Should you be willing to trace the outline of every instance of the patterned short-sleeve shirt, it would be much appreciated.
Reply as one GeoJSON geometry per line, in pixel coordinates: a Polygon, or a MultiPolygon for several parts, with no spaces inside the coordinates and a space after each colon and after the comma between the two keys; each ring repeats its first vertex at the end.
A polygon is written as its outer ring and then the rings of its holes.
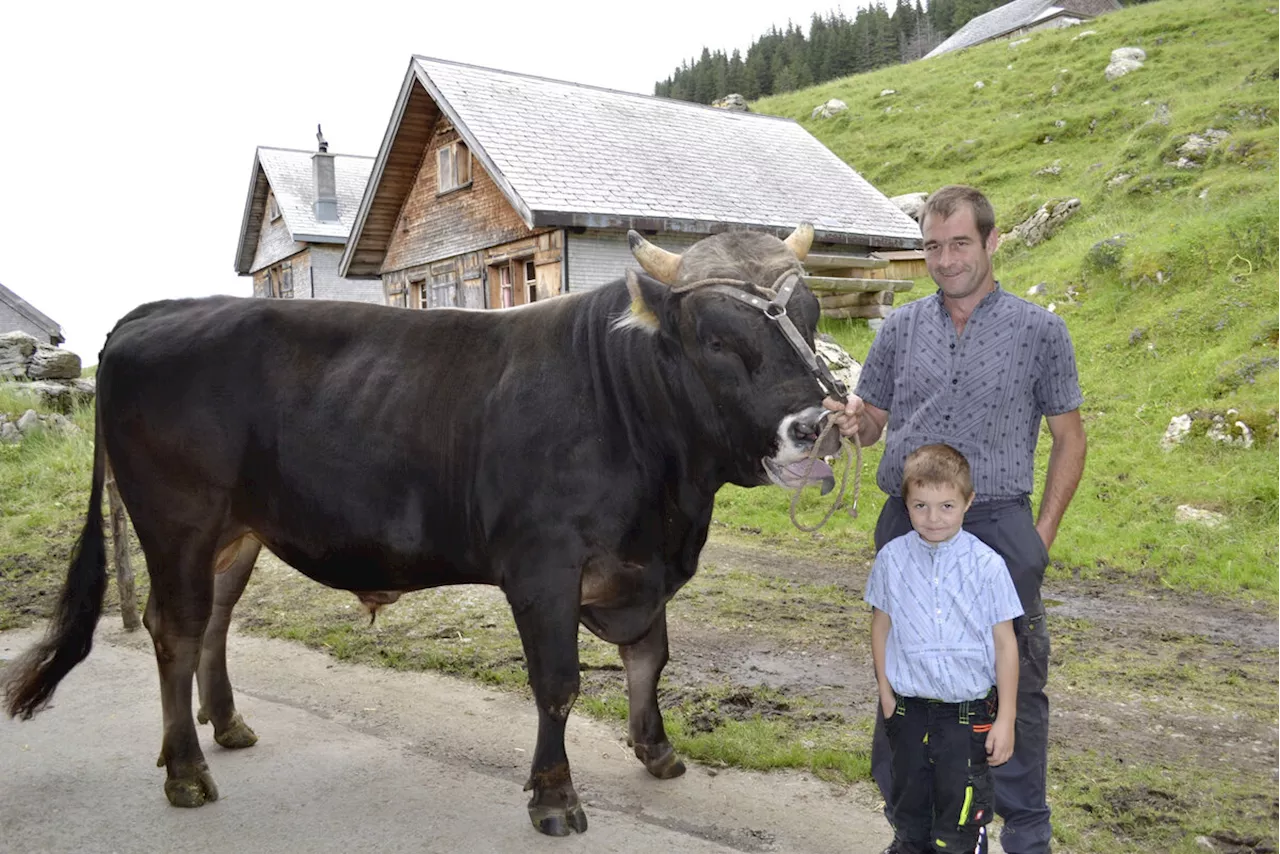
{"type": "Polygon", "coordinates": [[[886,648],[886,675],[892,688],[901,695],[957,702],[981,698],[995,683],[994,625],[1021,616],[1024,612],[1003,558],[975,536],[961,529],[951,540],[932,546],[913,531],[891,541],[878,553],[866,586],[865,601],[890,616],[891,626],[886,648]]]}
{"type": "Polygon", "coordinates": [[[963,453],[971,466],[977,502],[1031,494],[1034,477],[1034,456],[1042,416],[1064,414],[1080,407],[1082,400],[1072,342],[1061,317],[997,287],[981,301],[958,336],[940,293],[903,305],[888,317],[869,350],[856,391],[865,402],[889,412],[885,450],[877,474],[877,483],[886,494],[900,496],[904,461],[909,453],[924,444],[947,443],[963,453]]]}

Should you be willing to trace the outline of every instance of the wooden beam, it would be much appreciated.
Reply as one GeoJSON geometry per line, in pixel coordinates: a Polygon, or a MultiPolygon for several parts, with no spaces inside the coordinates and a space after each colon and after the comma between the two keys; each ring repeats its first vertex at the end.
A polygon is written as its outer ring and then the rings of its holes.
{"type": "Polygon", "coordinates": [[[830,309],[822,309],[822,315],[829,318],[841,319],[854,318],[885,318],[893,311],[893,307],[885,305],[871,305],[869,306],[852,306],[844,308],[830,309]]]}
{"type": "Polygon", "coordinates": [[[862,256],[816,253],[808,254],[803,262],[806,270],[851,269],[882,269],[889,265],[889,260],[862,256]]]}
{"type": "Polygon", "coordinates": [[[820,305],[823,310],[865,305],[892,305],[894,295],[892,291],[881,291],[877,292],[857,292],[841,294],[820,295],[820,305]]]}
{"type": "Polygon", "coordinates": [[[805,281],[811,291],[820,294],[824,292],[845,293],[859,291],[884,291],[901,292],[910,290],[915,285],[912,280],[858,278],[806,276],[805,281]]]}

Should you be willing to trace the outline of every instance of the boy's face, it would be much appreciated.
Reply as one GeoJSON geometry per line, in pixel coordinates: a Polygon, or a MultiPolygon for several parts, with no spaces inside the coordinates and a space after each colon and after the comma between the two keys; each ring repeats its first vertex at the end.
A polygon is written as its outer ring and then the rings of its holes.
{"type": "Polygon", "coordinates": [[[973,501],[973,496],[964,497],[958,488],[951,484],[911,485],[906,501],[912,527],[925,541],[935,545],[951,538],[961,529],[965,513],[973,501]]]}

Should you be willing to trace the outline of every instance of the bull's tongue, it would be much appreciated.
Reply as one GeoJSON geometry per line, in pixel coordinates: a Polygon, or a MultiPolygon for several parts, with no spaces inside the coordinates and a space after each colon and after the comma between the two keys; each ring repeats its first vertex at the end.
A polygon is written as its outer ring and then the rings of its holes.
{"type": "Polygon", "coordinates": [[[821,459],[811,460],[807,459],[785,465],[782,469],[789,484],[794,487],[802,484],[807,485],[821,485],[823,494],[829,491],[834,485],[834,473],[831,467],[821,459]]]}

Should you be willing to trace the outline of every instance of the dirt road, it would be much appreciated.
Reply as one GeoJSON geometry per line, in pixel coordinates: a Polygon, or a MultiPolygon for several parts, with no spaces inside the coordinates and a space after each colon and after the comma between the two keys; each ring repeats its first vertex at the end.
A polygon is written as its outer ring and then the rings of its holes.
{"type": "MultiPolygon", "coordinates": [[[[162,795],[163,771],[153,766],[161,731],[154,661],[145,631],[127,635],[111,620],[102,621],[93,653],[63,682],[50,709],[28,722],[0,721],[0,850],[28,852],[328,852],[652,852],[770,852],[872,854],[883,849],[887,834],[868,787],[834,787],[802,774],[761,774],[697,767],[676,781],[653,781],[630,755],[617,728],[573,716],[567,746],[591,826],[586,834],[558,840],[541,837],[528,824],[522,791],[537,726],[533,708],[526,700],[443,677],[342,664],[291,643],[233,635],[231,661],[240,709],[262,740],[248,751],[226,751],[213,744],[209,727],[201,735],[222,799],[197,810],[172,809],[162,795]]],[[[39,636],[33,629],[0,634],[0,661],[11,659],[39,636]]]]}

